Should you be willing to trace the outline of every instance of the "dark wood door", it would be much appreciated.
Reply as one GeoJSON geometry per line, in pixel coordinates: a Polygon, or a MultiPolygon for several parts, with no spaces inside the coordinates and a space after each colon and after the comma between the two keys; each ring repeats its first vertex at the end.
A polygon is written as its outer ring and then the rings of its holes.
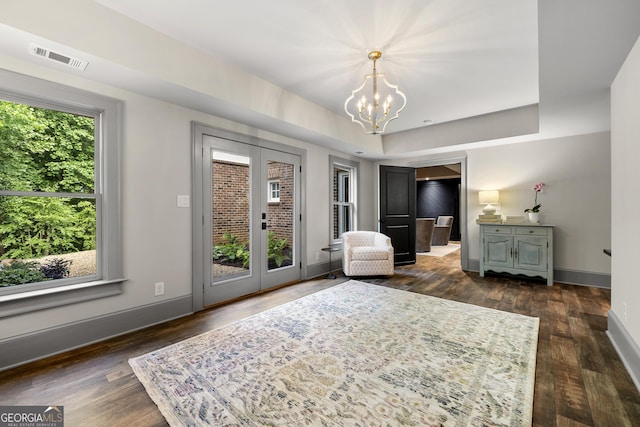
{"type": "Polygon", "coordinates": [[[416,174],[414,168],[390,166],[380,166],[380,231],[390,237],[394,249],[395,265],[412,264],[416,263],[415,237],[416,217],[416,174]]]}

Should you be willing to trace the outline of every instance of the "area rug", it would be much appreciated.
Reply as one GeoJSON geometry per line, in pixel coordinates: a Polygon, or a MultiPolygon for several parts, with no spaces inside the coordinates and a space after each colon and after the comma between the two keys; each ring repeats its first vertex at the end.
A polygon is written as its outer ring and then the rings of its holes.
{"type": "Polygon", "coordinates": [[[460,249],[460,244],[449,243],[448,245],[438,246],[431,246],[431,250],[428,252],[417,252],[417,255],[440,257],[447,255],[460,249]]]}
{"type": "Polygon", "coordinates": [[[130,360],[133,370],[171,426],[494,426],[531,426],[532,408],[539,319],[446,300],[351,280],[223,327],[130,360]]]}

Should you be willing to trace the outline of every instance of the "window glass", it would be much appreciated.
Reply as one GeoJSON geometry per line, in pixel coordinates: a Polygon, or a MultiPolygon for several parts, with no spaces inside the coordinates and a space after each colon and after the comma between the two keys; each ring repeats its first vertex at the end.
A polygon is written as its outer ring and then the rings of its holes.
{"type": "Polygon", "coordinates": [[[96,252],[97,234],[96,228],[95,159],[96,117],[85,113],[73,113],[38,107],[22,103],[0,100],[0,288],[84,276],[95,276],[97,272],[96,252]]]}
{"type": "Polygon", "coordinates": [[[278,180],[270,180],[268,183],[268,202],[279,202],[280,200],[280,181],[278,180]]]}

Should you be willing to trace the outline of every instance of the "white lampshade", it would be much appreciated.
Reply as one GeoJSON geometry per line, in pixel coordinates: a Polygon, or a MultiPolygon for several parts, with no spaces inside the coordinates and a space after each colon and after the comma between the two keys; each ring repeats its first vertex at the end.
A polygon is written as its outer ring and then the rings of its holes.
{"type": "Polygon", "coordinates": [[[488,215],[492,215],[496,213],[496,208],[491,204],[499,203],[499,190],[485,190],[483,191],[479,191],[479,203],[486,205],[482,212],[488,215]]]}
{"type": "Polygon", "coordinates": [[[488,204],[499,203],[499,191],[497,190],[487,190],[483,191],[479,191],[479,203],[482,204],[488,204]]]}

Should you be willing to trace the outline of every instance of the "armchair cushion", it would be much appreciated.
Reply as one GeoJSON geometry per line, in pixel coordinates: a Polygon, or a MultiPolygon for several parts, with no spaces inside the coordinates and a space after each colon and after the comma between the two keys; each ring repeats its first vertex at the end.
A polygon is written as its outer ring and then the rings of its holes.
{"type": "Polygon", "coordinates": [[[361,247],[353,247],[351,252],[352,260],[360,260],[364,261],[379,260],[387,260],[389,257],[388,248],[384,248],[372,247],[365,246],[361,247]]]}

